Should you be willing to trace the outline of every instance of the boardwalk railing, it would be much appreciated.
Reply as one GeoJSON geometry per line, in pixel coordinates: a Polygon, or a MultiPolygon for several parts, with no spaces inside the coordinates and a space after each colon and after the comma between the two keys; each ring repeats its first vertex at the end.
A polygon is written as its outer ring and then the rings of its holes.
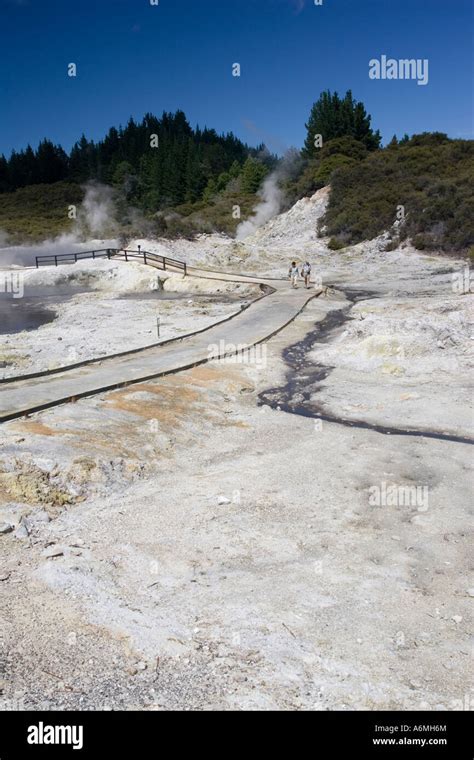
{"type": "Polygon", "coordinates": [[[116,258],[128,261],[138,260],[143,263],[164,270],[171,269],[176,269],[183,272],[185,276],[187,273],[187,267],[186,263],[181,261],[149,252],[140,250],[135,251],[123,249],[102,249],[91,251],[84,251],[75,253],[35,256],[36,268],[43,266],[56,266],[66,264],[71,264],[85,259],[116,258]]]}

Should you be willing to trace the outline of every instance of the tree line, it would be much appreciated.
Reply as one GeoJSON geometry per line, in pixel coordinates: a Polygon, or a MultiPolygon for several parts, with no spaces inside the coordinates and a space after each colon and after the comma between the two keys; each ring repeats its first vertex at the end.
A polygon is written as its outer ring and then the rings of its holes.
{"type": "MultiPolygon", "coordinates": [[[[29,144],[25,150],[11,152],[10,158],[0,155],[0,194],[35,184],[51,184],[62,181],[80,184],[93,180],[120,187],[128,200],[151,212],[164,208],[209,199],[222,190],[233,179],[240,177],[243,193],[255,193],[268,171],[278,162],[263,145],[251,148],[231,133],[219,135],[214,129],[191,127],[183,110],[173,114],[164,112],[160,119],[149,113],[138,123],[132,117],[124,128],[111,127],[104,139],[94,142],[83,135],[68,153],[60,146],[47,139],[42,140],[35,151],[29,144]]],[[[317,152],[314,142],[316,133],[320,133],[325,141],[347,134],[362,142],[370,150],[380,146],[380,134],[372,131],[369,117],[362,103],[357,103],[349,91],[343,99],[328,92],[323,93],[312,109],[307,127],[307,139],[301,155],[307,160],[317,152]]]]}
{"type": "Polygon", "coordinates": [[[73,146],[69,154],[60,146],[47,139],[42,140],[35,151],[29,144],[25,150],[13,151],[9,159],[0,155],[0,192],[7,192],[35,184],[49,184],[64,181],[80,184],[91,180],[122,187],[128,198],[151,210],[201,199],[210,183],[217,184],[221,175],[239,175],[248,160],[247,172],[256,162],[263,165],[271,159],[263,144],[252,149],[231,133],[220,135],[213,129],[197,127],[193,130],[182,110],[175,113],[163,113],[161,119],[147,113],[141,122],[130,119],[125,128],[111,127],[104,139],[97,142],[87,139],[85,135],[73,146]]]}

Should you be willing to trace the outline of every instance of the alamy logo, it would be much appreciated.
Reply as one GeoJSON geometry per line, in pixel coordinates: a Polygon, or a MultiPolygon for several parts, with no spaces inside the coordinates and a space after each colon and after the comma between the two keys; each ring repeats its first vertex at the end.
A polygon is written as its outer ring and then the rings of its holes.
{"type": "Polygon", "coordinates": [[[228,343],[224,340],[220,340],[218,344],[210,344],[208,347],[208,360],[217,360],[226,364],[244,364],[253,365],[258,368],[262,367],[266,367],[267,355],[267,349],[266,345],[249,346],[246,344],[237,344],[228,343]]]}
{"type": "Polygon", "coordinates": [[[380,59],[371,59],[369,62],[369,78],[380,80],[416,80],[418,85],[426,86],[429,81],[429,59],[395,59],[382,55],[380,59]]]}
{"type": "Polygon", "coordinates": [[[474,711],[474,694],[465,694],[462,699],[457,699],[451,700],[449,705],[449,709],[460,711],[474,711]]]}
{"type": "Polygon", "coordinates": [[[462,295],[468,294],[474,292],[474,273],[471,272],[468,264],[462,272],[452,274],[452,289],[455,294],[462,295]]]}
{"type": "Polygon", "coordinates": [[[383,482],[378,486],[373,486],[369,488],[369,505],[378,507],[395,506],[417,507],[421,511],[426,511],[428,508],[428,486],[400,486],[393,484],[389,484],[383,482]]]}
{"type": "Polygon", "coordinates": [[[18,272],[9,272],[1,274],[0,278],[0,293],[8,293],[12,294],[13,298],[22,298],[24,294],[24,290],[23,275],[18,272]]]}
{"type": "Polygon", "coordinates": [[[61,726],[45,725],[42,721],[36,725],[32,725],[28,727],[27,743],[33,745],[72,745],[73,750],[81,750],[83,747],[83,726],[61,726]]]}

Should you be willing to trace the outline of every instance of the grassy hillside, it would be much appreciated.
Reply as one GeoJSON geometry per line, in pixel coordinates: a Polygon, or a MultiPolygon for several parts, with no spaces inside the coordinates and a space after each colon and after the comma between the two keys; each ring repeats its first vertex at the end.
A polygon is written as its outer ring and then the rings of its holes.
{"type": "Polygon", "coordinates": [[[53,184],[41,185],[33,185],[19,189],[14,192],[0,194],[0,230],[7,233],[9,243],[32,243],[56,236],[70,229],[73,222],[68,217],[68,208],[70,204],[79,206],[83,199],[84,192],[79,185],[62,182],[53,184]]]}
{"type": "MultiPolygon", "coordinates": [[[[363,144],[349,137],[337,138],[326,143],[317,158],[301,162],[295,177],[286,182],[287,208],[299,199],[330,183],[332,188],[327,214],[320,224],[327,226],[323,233],[331,236],[330,247],[335,250],[372,238],[388,230],[393,231],[389,247],[395,248],[402,240],[412,239],[419,250],[465,253],[474,247],[474,141],[448,139],[445,135],[435,133],[414,136],[399,143],[394,140],[386,149],[369,152],[363,144]],[[404,206],[405,220],[394,224],[399,206],[404,206]]],[[[258,200],[256,192],[266,171],[258,162],[250,161],[232,175],[225,173],[209,185],[201,200],[138,213],[130,210],[129,201],[121,186],[114,189],[120,233],[125,240],[137,235],[173,237],[191,237],[197,233],[217,231],[232,235],[241,220],[249,217],[258,200]],[[233,218],[234,206],[240,206],[241,219],[233,218]]],[[[54,184],[29,186],[10,193],[0,193],[0,229],[7,233],[11,242],[34,242],[55,236],[70,229],[72,225],[67,213],[69,204],[80,205],[85,191],[78,184],[59,182],[54,184]]]]}
{"type": "MultiPolygon", "coordinates": [[[[116,235],[126,240],[136,236],[191,237],[198,233],[218,231],[233,235],[241,220],[233,217],[233,208],[239,205],[242,220],[251,215],[252,210],[258,201],[256,192],[247,192],[240,177],[231,181],[223,188],[208,194],[205,200],[180,205],[153,212],[142,212],[130,206],[120,189],[114,188],[115,215],[114,226],[116,235]]],[[[7,233],[9,244],[22,243],[34,243],[57,236],[72,229],[73,221],[68,216],[69,204],[79,206],[83,201],[85,192],[82,186],[70,183],[61,182],[53,184],[34,185],[19,189],[14,192],[0,194],[0,231],[7,233]]]]}
{"type": "Polygon", "coordinates": [[[327,213],[323,222],[327,227],[326,234],[333,236],[331,247],[336,248],[370,239],[391,228],[396,220],[397,207],[404,206],[405,220],[395,226],[391,247],[395,247],[401,240],[412,239],[416,248],[427,251],[466,252],[474,243],[474,141],[450,140],[444,135],[436,134],[417,135],[399,144],[394,143],[382,150],[368,154],[361,160],[337,168],[330,176],[332,190],[327,213]]]}
{"type": "Polygon", "coordinates": [[[191,237],[198,233],[210,233],[214,231],[234,235],[239,223],[252,215],[252,211],[258,200],[255,194],[246,194],[230,189],[218,194],[206,203],[202,201],[192,204],[184,204],[159,215],[158,224],[161,228],[161,234],[170,237],[176,237],[180,236],[191,237]],[[241,218],[234,219],[232,212],[233,208],[238,205],[240,208],[241,218]]]}

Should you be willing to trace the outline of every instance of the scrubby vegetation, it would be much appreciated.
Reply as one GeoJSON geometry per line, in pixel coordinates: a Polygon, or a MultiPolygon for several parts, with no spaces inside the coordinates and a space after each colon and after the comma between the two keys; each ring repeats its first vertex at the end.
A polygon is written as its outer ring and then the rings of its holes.
{"type": "Polygon", "coordinates": [[[349,90],[344,98],[325,91],[311,109],[304,148],[279,161],[262,145],[252,149],[232,135],[218,135],[213,129],[192,129],[182,111],[157,118],[148,113],[139,124],[131,119],[124,129],[111,128],[104,139],[96,144],[83,137],[68,154],[45,139],[34,152],[30,147],[8,158],[0,157],[0,230],[6,231],[12,242],[39,240],[59,234],[73,226],[66,211],[71,204],[79,204],[83,198],[85,183],[98,182],[111,186],[119,220],[118,232],[125,238],[140,234],[175,237],[215,231],[233,234],[241,220],[250,217],[258,199],[257,193],[268,173],[278,166],[287,206],[329,184],[332,189],[327,213],[322,222],[320,234],[330,235],[329,248],[334,251],[391,230],[392,236],[386,248],[394,248],[409,238],[419,250],[469,252],[474,246],[474,141],[452,140],[442,133],[426,133],[393,141],[382,150],[380,134],[372,129],[370,116],[349,90]]]}
{"type": "MultiPolygon", "coordinates": [[[[115,207],[115,213],[110,230],[102,230],[102,234],[115,235],[125,241],[135,236],[176,238],[180,237],[193,238],[196,234],[216,231],[233,235],[240,221],[250,216],[257,201],[256,192],[268,170],[261,163],[250,160],[242,168],[238,167],[237,177],[224,176],[209,184],[202,200],[179,204],[148,213],[130,204],[121,187],[115,187],[111,196],[115,207]],[[232,212],[238,206],[240,216],[232,212]]],[[[84,199],[85,187],[73,183],[60,182],[52,184],[34,185],[19,189],[14,192],[0,194],[0,231],[6,233],[9,244],[38,242],[74,230],[74,220],[69,218],[68,211],[70,205],[79,206],[84,199]]]]}
{"type": "Polygon", "coordinates": [[[302,159],[297,175],[285,184],[285,191],[288,205],[291,205],[302,197],[308,197],[318,190],[330,183],[333,174],[339,167],[350,167],[366,157],[368,152],[364,144],[349,136],[339,137],[325,142],[318,152],[317,157],[308,159],[302,159]]]}
{"type": "Polygon", "coordinates": [[[37,184],[22,188],[10,193],[4,193],[0,195],[0,229],[7,234],[9,243],[32,242],[54,237],[68,231],[72,227],[73,221],[68,215],[68,205],[78,205],[83,201],[84,191],[79,185],[65,182],[58,182],[50,185],[37,184]]]}
{"type": "Polygon", "coordinates": [[[393,139],[387,148],[368,154],[365,158],[337,168],[330,176],[332,190],[327,213],[323,222],[327,228],[326,232],[343,246],[373,238],[387,230],[393,230],[392,249],[401,241],[411,239],[418,250],[448,252],[452,251],[467,252],[474,242],[474,141],[452,140],[440,133],[425,133],[399,142],[393,139]]]}
{"type": "Polygon", "coordinates": [[[242,215],[250,214],[256,200],[256,194],[264,178],[278,160],[262,145],[251,148],[231,134],[219,135],[213,129],[192,129],[182,111],[172,114],[164,113],[160,120],[148,113],[140,124],[131,119],[125,128],[111,128],[103,140],[95,143],[84,136],[73,147],[69,155],[61,148],[44,139],[35,151],[29,146],[23,151],[12,153],[9,159],[0,155],[0,229],[8,233],[11,241],[31,241],[53,236],[70,228],[72,223],[67,214],[68,206],[82,201],[85,184],[98,183],[110,186],[118,209],[119,227],[124,236],[135,234],[145,229],[148,234],[172,236],[217,230],[233,233],[240,220],[232,213],[234,205],[240,205],[242,215]],[[141,213],[127,213],[132,208],[141,213]]]}
{"type": "Polygon", "coordinates": [[[162,228],[162,233],[167,236],[176,237],[182,236],[191,238],[198,233],[211,233],[215,231],[230,235],[234,234],[238,225],[242,220],[250,216],[257,200],[255,194],[245,194],[237,188],[232,186],[210,198],[207,203],[201,202],[193,204],[187,204],[174,208],[170,216],[164,211],[160,216],[162,228]],[[234,217],[231,210],[237,206],[240,210],[241,217],[234,217]]]}

